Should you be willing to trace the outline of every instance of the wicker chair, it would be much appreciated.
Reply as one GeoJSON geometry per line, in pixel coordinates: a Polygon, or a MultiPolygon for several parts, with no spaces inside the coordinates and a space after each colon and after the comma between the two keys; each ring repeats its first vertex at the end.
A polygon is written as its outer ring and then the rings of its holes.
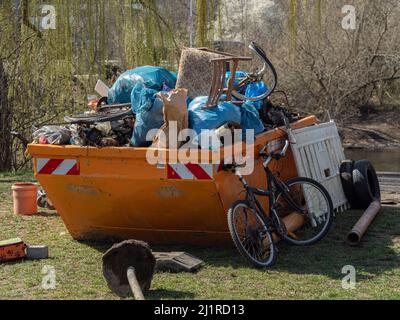
{"type": "Polygon", "coordinates": [[[178,74],[177,88],[184,88],[189,90],[189,97],[192,99],[199,96],[209,96],[206,107],[211,108],[216,106],[223,93],[226,93],[226,101],[232,101],[232,91],[234,87],[235,74],[240,61],[250,61],[251,57],[242,57],[223,52],[213,50],[206,48],[183,48],[178,74]],[[226,74],[227,70],[231,71],[231,76],[227,81],[226,74]],[[226,82],[229,84],[225,89],[226,82]]]}

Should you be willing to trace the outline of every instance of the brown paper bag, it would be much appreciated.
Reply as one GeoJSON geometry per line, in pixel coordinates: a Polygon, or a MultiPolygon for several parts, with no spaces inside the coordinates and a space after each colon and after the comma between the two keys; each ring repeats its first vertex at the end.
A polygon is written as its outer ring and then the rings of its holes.
{"type": "MultiPolygon", "coordinates": [[[[160,128],[159,132],[154,139],[152,147],[161,148],[170,148],[169,138],[170,122],[175,121],[177,125],[177,136],[183,130],[188,128],[189,124],[187,104],[188,89],[176,89],[166,93],[162,92],[157,95],[162,99],[164,105],[163,109],[164,113],[164,125],[160,128]],[[165,141],[163,133],[165,134],[165,141]]],[[[177,147],[179,148],[182,143],[178,143],[177,147]]]]}

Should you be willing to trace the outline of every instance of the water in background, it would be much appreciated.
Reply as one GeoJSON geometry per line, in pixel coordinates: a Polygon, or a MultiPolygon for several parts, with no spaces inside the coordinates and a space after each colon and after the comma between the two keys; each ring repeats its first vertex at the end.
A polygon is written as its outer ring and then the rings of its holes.
{"type": "Polygon", "coordinates": [[[361,160],[365,159],[370,161],[373,165],[377,171],[386,172],[400,172],[400,149],[396,150],[384,151],[373,151],[353,149],[345,149],[346,159],[361,160]]]}

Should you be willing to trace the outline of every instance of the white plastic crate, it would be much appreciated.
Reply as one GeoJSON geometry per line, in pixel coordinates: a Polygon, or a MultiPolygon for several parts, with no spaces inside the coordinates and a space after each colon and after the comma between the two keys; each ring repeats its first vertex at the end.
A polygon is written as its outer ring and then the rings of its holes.
{"type": "MultiPolygon", "coordinates": [[[[340,166],[345,157],[337,127],[335,121],[329,122],[295,130],[288,130],[289,137],[292,143],[291,145],[299,177],[300,176],[311,178],[321,183],[328,191],[332,198],[335,211],[340,212],[346,211],[350,207],[344,193],[340,177],[340,166]]],[[[317,218],[319,215],[319,202],[317,198],[310,201],[307,200],[307,204],[317,218]]],[[[305,192],[306,198],[307,198],[307,192],[305,192]]]]}

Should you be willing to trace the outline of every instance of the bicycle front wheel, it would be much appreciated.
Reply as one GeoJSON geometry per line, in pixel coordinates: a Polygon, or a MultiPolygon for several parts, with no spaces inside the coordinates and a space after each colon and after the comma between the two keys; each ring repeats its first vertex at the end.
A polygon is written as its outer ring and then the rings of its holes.
{"type": "Polygon", "coordinates": [[[240,253],[245,259],[257,268],[263,268],[270,267],[275,261],[275,247],[272,236],[270,232],[262,219],[255,210],[251,208],[248,201],[238,201],[228,210],[228,225],[233,242],[240,253]]]}
{"type": "Polygon", "coordinates": [[[320,241],[326,236],[330,229],[334,218],[334,212],[332,200],[327,190],[321,184],[314,180],[307,178],[296,178],[284,183],[288,188],[288,192],[281,192],[276,195],[276,205],[275,212],[278,216],[282,226],[282,219],[293,222],[285,224],[293,224],[300,227],[295,230],[286,230],[286,228],[281,229],[279,233],[282,239],[289,244],[300,246],[306,246],[314,244],[320,241]]]}

